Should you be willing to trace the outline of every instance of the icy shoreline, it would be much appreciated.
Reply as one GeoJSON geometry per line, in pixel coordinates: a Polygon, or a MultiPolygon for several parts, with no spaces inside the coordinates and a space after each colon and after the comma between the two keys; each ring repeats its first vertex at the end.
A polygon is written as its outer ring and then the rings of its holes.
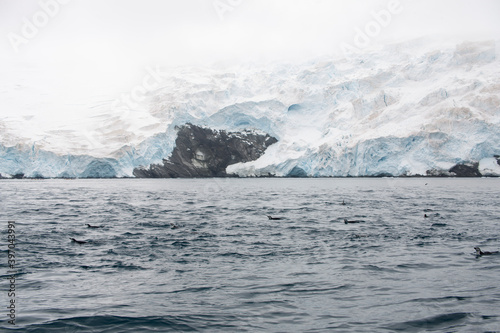
{"type": "Polygon", "coordinates": [[[41,135],[45,139],[36,141],[31,132],[13,133],[14,129],[4,124],[5,131],[0,134],[0,173],[6,176],[22,174],[32,178],[87,178],[132,177],[134,168],[160,163],[172,153],[176,138],[175,127],[190,124],[230,132],[254,131],[268,134],[278,140],[255,160],[229,165],[226,172],[240,177],[269,176],[347,177],[384,176],[447,175],[458,165],[455,173],[467,172],[468,165],[476,176],[488,175],[499,176],[500,170],[494,158],[500,154],[500,65],[495,42],[464,42],[454,47],[430,50],[428,44],[421,42],[390,45],[380,50],[357,55],[351,59],[323,59],[292,66],[277,64],[260,67],[242,66],[229,69],[178,69],[165,79],[165,85],[153,93],[142,106],[164,131],[151,135],[134,126],[142,123],[134,118],[134,112],[110,112],[103,103],[99,127],[88,133],[96,149],[86,149],[87,155],[80,153],[83,149],[63,150],[51,149],[51,142],[87,147],[89,143],[66,131],[50,131],[41,135]],[[105,156],[89,156],[108,143],[112,147],[123,146],[105,156]],[[137,135],[147,138],[138,144],[129,141],[130,136],[124,130],[131,127],[137,135]],[[26,138],[26,143],[15,143],[13,138],[26,138]]]}

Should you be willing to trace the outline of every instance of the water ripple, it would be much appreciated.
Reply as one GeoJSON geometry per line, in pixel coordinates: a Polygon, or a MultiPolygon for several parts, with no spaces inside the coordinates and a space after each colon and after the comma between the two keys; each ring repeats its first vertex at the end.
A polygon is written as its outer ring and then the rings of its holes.
{"type": "MultiPolygon", "coordinates": [[[[1,180],[3,217],[16,221],[17,276],[20,296],[19,329],[25,331],[151,332],[155,331],[260,332],[320,332],[435,331],[474,332],[499,331],[500,323],[496,310],[500,305],[500,256],[474,256],[474,245],[488,251],[500,250],[498,242],[500,208],[497,179],[424,179],[398,179],[398,187],[388,186],[390,179],[282,179],[104,180],[44,181],[42,189],[39,182],[1,180]],[[70,238],[87,241],[84,245],[73,243],[70,238]],[[343,219],[364,221],[346,225],[343,219]],[[270,221],[266,215],[283,218],[270,221]],[[87,223],[102,227],[89,229],[87,223]]],[[[9,274],[2,274],[0,289],[7,290],[9,274]]]]}

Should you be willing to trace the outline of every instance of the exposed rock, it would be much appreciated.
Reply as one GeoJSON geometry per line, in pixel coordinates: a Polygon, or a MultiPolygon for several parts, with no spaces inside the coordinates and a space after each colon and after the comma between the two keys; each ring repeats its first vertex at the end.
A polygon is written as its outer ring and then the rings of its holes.
{"type": "Polygon", "coordinates": [[[457,164],[448,171],[458,177],[480,177],[482,176],[478,169],[479,163],[475,162],[474,163],[462,164],[457,164]]]}
{"type": "Polygon", "coordinates": [[[378,173],[373,176],[373,178],[382,178],[387,177],[389,178],[394,177],[391,173],[385,172],[380,172],[382,173],[378,173]]]}
{"type": "Polygon", "coordinates": [[[433,177],[449,177],[453,176],[450,172],[445,170],[432,169],[426,171],[426,176],[433,177]]]}
{"type": "Polygon", "coordinates": [[[447,170],[437,170],[435,169],[431,170],[427,170],[427,176],[440,177],[481,177],[482,175],[479,170],[479,162],[473,162],[470,163],[457,164],[450,169],[446,171],[447,170]]]}
{"type": "Polygon", "coordinates": [[[143,167],[134,169],[133,174],[140,178],[168,178],[217,177],[224,177],[231,176],[226,173],[227,166],[236,163],[252,161],[260,157],[270,145],[278,141],[275,137],[259,134],[251,131],[237,132],[228,132],[221,130],[214,130],[189,124],[177,128],[178,132],[173,151],[169,158],[163,160],[163,164],[153,164],[148,168],[143,167]]]}

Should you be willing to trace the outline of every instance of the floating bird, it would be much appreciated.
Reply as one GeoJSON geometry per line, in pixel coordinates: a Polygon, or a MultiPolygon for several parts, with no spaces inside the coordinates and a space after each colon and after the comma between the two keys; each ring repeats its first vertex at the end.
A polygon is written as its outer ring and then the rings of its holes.
{"type": "Polygon", "coordinates": [[[342,205],[346,205],[345,201],[343,200],[341,204],[342,205]]]}
{"type": "Polygon", "coordinates": [[[84,244],[88,242],[85,241],[80,241],[73,238],[69,238],[74,242],[80,244],[84,244]]]}
{"type": "Polygon", "coordinates": [[[271,220],[280,220],[283,218],[277,217],[273,217],[269,215],[267,215],[268,219],[271,220]]]}
{"type": "Polygon", "coordinates": [[[88,228],[101,228],[101,226],[95,226],[88,224],[86,224],[88,228]]]}
{"type": "Polygon", "coordinates": [[[169,225],[171,225],[171,229],[175,229],[179,228],[176,224],[172,223],[169,225]]]}
{"type": "Polygon", "coordinates": [[[488,255],[497,254],[500,252],[496,251],[492,252],[486,251],[483,252],[479,247],[474,247],[474,249],[476,250],[476,254],[477,256],[488,255]]]}

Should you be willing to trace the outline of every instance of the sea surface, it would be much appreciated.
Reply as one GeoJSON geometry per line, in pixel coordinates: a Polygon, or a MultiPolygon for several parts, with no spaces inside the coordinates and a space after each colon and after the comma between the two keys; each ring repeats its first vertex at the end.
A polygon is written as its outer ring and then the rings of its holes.
{"type": "Polygon", "coordinates": [[[23,332],[431,332],[500,332],[500,255],[475,257],[473,246],[479,246],[486,251],[500,250],[500,179],[403,178],[299,179],[260,178],[256,179],[116,179],[76,180],[0,180],[0,207],[2,267],[0,287],[0,326],[2,331],[13,328],[23,332]],[[16,241],[15,286],[16,326],[8,323],[7,226],[9,220],[15,221],[16,241]],[[80,245],[69,238],[88,242],[80,245]],[[102,227],[88,229],[86,223],[102,227]],[[266,215],[282,218],[269,221],[266,215]],[[343,219],[359,222],[346,224],[343,219]]]}

